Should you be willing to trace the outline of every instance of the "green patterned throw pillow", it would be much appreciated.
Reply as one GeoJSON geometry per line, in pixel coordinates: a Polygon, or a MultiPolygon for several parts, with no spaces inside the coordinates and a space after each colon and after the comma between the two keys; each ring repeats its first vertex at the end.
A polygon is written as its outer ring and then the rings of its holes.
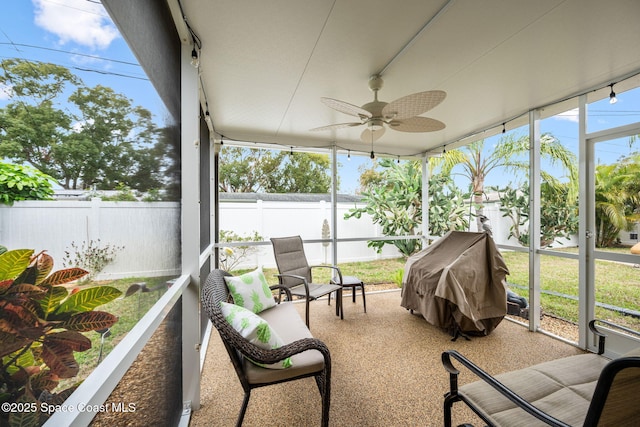
{"type": "Polygon", "coordinates": [[[275,301],[261,267],[254,271],[237,276],[225,276],[225,281],[231,295],[235,304],[243,307],[257,314],[276,305],[275,301]]]}
{"type": "MultiPolygon", "coordinates": [[[[232,304],[221,302],[221,311],[228,323],[246,339],[252,343],[264,349],[275,349],[285,345],[283,341],[264,319],[245,308],[232,304]]],[[[252,361],[251,362],[261,367],[273,369],[286,369],[293,365],[290,357],[273,364],[263,364],[252,361]]]]}

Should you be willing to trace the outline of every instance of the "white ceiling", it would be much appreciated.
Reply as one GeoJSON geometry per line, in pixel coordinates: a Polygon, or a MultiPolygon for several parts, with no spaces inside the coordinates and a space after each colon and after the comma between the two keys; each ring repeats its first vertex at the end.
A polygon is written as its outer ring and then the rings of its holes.
{"type": "MultiPolygon", "coordinates": [[[[445,130],[416,134],[388,130],[374,145],[375,152],[403,156],[419,155],[430,150],[440,151],[445,146],[491,127],[499,133],[505,121],[508,129],[524,123],[529,110],[599,88],[595,96],[608,97],[610,84],[640,73],[640,1],[636,0],[429,0],[241,0],[180,0],[187,21],[202,43],[200,55],[201,83],[215,131],[231,140],[280,144],[284,146],[337,147],[368,153],[372,146],[359,140],[363,127],[339,129],[327,132],[309,132],[311,128],[354,120],[320,103],[321,96],[361,105],[374,100],[367,83],[370,76],[381,72],[385,83],[379,94],[380,100],[388,102],[411,93],[435,89],[447,91],[447,99],[424,115],[445,122],[445,130]]],[[[620,93],[625,85],[638,85],[637,77],[614,88],[620,93]]]]}

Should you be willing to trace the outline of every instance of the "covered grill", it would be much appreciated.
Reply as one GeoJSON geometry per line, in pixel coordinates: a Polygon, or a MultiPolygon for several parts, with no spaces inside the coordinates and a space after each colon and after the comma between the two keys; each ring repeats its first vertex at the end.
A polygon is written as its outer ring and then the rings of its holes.
{"type": "Polygon", "coordinates": [[[456,336],[460,333],[475,335],[489,335],[503,319],[507,311],[507,294],[505,278],[509,272],[503,258],[493,240],[487,233],[480,233],[451,231],[436,242],[420,252],[411,256],[406,262],[403,283],[401,306],[420,313],[430,323],[443,329],[456,336]]]}

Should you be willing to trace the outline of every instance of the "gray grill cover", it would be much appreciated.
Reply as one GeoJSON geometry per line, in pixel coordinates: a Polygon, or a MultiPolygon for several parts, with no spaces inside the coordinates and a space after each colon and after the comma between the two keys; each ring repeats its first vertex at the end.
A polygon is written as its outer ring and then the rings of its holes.
{"type": "Polygon", "coordinates": [[[450,231],[440,239],[422,251],[409,257],[406,263],[403,281],[401,307],[420,312],[428,322],[453,334],[458,331],[468,334],[479,335],[489,335],[506,315],[506,289],[505,278],[509,273],[503,258],[493,240],[488,234],[467,232],[450,231]]]}

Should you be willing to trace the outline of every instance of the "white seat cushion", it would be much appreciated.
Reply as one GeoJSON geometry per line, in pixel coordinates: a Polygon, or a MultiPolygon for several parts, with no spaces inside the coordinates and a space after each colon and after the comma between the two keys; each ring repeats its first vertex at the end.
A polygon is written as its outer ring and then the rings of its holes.
{"type": "MultiPolygon", "coordinates": [[[[321,353],[316,350],[308,350],[291,357],[292,367],[282,370],[264,369],[245,361],[245,366],[247,377],[252,384],[259,384],[268,382],[277,381],[321,371],[324,367],[324,359],[321,353]]],[[[282,340],[284,344],[290,343],[303,338],[313,338],[309,330],[291,302],[284,302],[264,311],[260,314],[276,332],[282,340]]]]}

